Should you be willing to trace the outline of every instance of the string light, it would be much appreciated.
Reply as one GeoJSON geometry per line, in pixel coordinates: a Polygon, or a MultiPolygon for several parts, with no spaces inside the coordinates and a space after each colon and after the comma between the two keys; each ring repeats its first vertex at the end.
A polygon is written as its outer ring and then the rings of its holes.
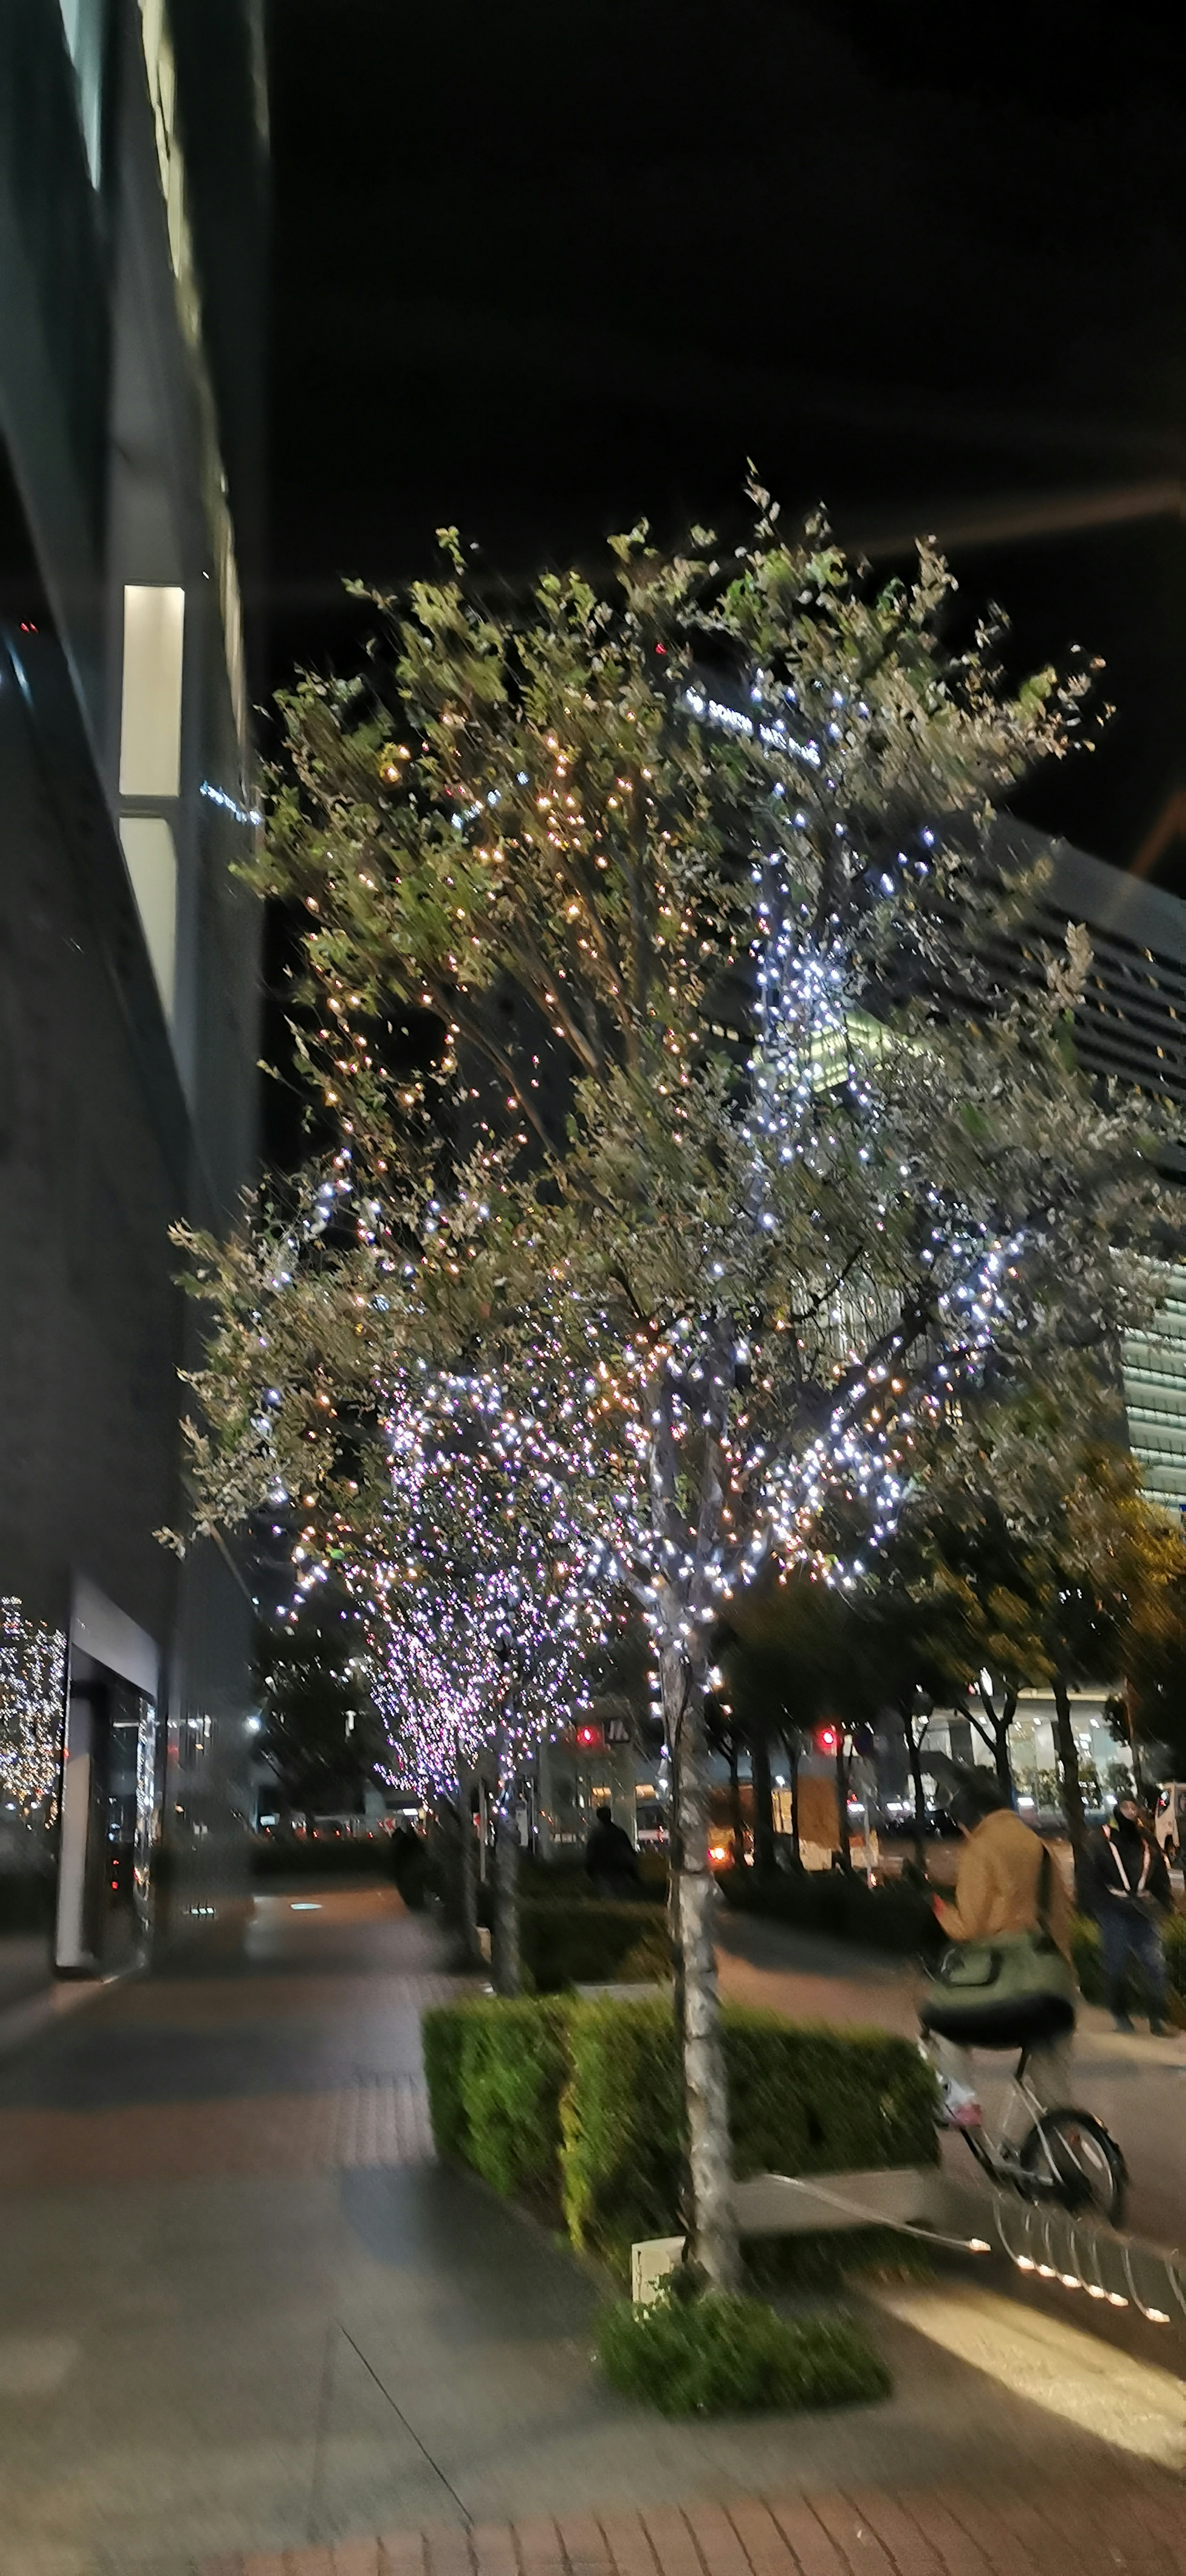
{"type": "Polygon", "coordinates": [[[0,1802],[15,1807],[26,1822],[40,1811],[47,1822],[54,1818],[64,1713],[66,1639],[60,1631],[26,1615],[18,1598],[0,1597],[0,1802]]]}

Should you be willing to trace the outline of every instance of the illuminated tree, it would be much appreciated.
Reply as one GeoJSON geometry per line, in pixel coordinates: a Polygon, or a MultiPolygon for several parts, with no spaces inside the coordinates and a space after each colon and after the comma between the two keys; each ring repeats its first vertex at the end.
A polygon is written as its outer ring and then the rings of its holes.
{"type": "MultiPolygon", "coordinates": [[[[1074,739],[1082,686],[1044,675],[1012,691],[994,666],[988,633],[957,654],[942,639],[949,577],[925,551],[917,583],[872,591],[817,531],[788,547],[760,494],[753,543],[721,562],[698,531],[689,556],[662,558],[639,530],[617,544],[619,594],[550,574],[522,606],[494,607],[469,580],[455,539],[446,580],[412,590],[370,687],[303,680],[285,703],[288,747],[259,885],[306,906],[307,1055],[376,1211],[374,1232],[313,1289],[315,1371],[291,1343],[312,1455],[354,1410],[379,1289],[364,1273],[409,1233],[402,1138],[423,1119],[445,1139],[429,1234],[417,1217],[406,1261],[427,1354],[525,1390],[542,1375],[563,1391],[605,1488],[628,1487],[632,1579],[646,1607],[677,1790],[674,1848],[689,2143],[699,2258],[719,2283],[737,2269],[707,1856],[706,1659],[723,1608],[778,1555],[856,1589],[867,1557],[837,1546],[835,1525],[855,1513],[875,1554],[961,1408],[987,1386],[1038,1372],[1057,1388],[1089,1345],[1105,1367],[1148,1291],[1137,1263],[1112,1260],[1111,1243],[1148,1244],[1160,1194],[1148,1149],[1153,1121],[1096,1096],[1074,1071],[1071,1018],[1088,959],[1075,939],[1038,988],[1008,999],[991,964],[992,938],[1029,889],[1003,883],[992,809],[1029,767],[1074,739]],[[438,1015],[441,1056],[427,1092],[407,1084],[397,1044],[409,1009],[438,1015]]],[[[215,1339],[206,1462],[214,1482],[257,1441],[270,1401],[249,1330],[229,1358],[215,1339]]]]}

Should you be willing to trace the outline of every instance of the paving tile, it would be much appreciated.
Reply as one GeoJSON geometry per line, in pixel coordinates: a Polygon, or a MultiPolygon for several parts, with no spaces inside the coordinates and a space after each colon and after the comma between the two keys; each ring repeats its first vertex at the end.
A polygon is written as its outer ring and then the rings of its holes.
{"type": "Polygon", "coordinates": [[[749,2561],[732,2522],[723,2507],[712,2503],[697,2503],[687,2508],[687,2517],[697,2547],[711,2576],[751,2576],[749,2561]]]}
{"type": "Polygon", "coordinates": [[[473,2576],[473,2562],[467,2530],[456,2524],[431,2525],[423,2534],[426,2554],[427,2576],[473,2576]]]}
{"type": "Polygon", "coordinates": [[[469,2536],[478,2576],[518,2576],[518,2565],[512,2529],[508,2524],[487,2523],[475,2526],[469,2536]]]}
{"type": "Polygon", "coordinates": [[[369,2540],[352,2540],[333,2544],[331,2554],[333,2576],[380,2576],[379,2544],[377,2539],[369,2540]]]}
{"type": "Polygon", "coordinates": [[[728,2509],[729,2517],[742,2543],[753,2576],[798,2576],[797,2564],[767,2505],[758,2498],[746,2498],[730,2502],[728,2509]]]}
{"type": "Polygon", "coordinates": [[[568,2576],[562,2546],[555,2522],[547,2517],[532,2517],[516,2523],[513,2528],[519,2562],[525,2576],[568,2576]]]}
{"type": "Polygon", "coordinates": [[[819,2520],[840,2551],[846,2565],[854,2571],[854,2576],[894,2576],[893,2563],[874,2530],[849,2498],[837,2493],[825,2493],[808,2499],[819,2520]]]}
{"type": "Polygon", "coordinates": [[[849,2576],[848,2565],[803,2496],[770,2500],[770,2510],[803,2576],[849,2576]]]}
{"type": "Polygon", "coordinates": [[[703,2576],[703,2566],[685,2515],[676,2507],[646,2509],[642,2518],[656,2555],[662,2576],[703,2576]]]}
{"type": "Polygon", "coordinates": [[[613,2576],[612,2564],[602,2530],[595,2517],[590,2514],[557,2516],[557,2525],[563,2550],[571,2576],[613,2576]]]}
{"type": "Polygon", "coordinates": [[[975,2538],[958,2524],[945,2504],[931,2492],[909,2490],[898,2499],[901,2508],[909,2514],[932,2545],[946,2576],[993,2576],[992,2564],[975,2538]]]}
{"type": "Polygon", "coordinates": [[[1001,2519],[995,2505],[980,2493],[966,2488],[943,2490],[943,2498],[958,2526],[968,2532],[983,2552],[995,2576],[1043,2576],[1043,2571],[1017,2537],[1001,2519]]]}
{"type": "Polygon", "coordinates": [[[1016,2537],[1042,2571],[1042,2576],[1083,2576],[1081,2555],[1066,2536],[1058,2531],[1049,2516],[1022,2497],[1003,2495],[997,2508],[1000,2519],[1016,2537]]]}
{"type": "Polygon", "coordinates": [[[897,2501],[882,2491],[862,2489],[850,2491],[850,2500],[861,2520],[869,2526],[891,2558],[899,2576],[946,2576],[941,2559],[917,2523],[897,2501]]]}
{"type": "Polygon", "coordinates": [[[244,2576],[289,2576],[285,2556],[278,2553],[257,2553],[248,2555],[243,2561],[244,2576]]]}
{"type": "Polygon", "coordinates": [[[600,2515],[599,2521],[617,2576],[657,2576],[657,2563],[639,2512],[620,2512],[600,2515]]]}
{"type": "Polygon", "coordinates": [[[423,2533],[405,2530],[380,2534],[379,2545],[380,2576],[425,2576],[425,2554],[423,2533]]]}
{"type": "Polygon", "coordinates": [[[335,2576],[333,2554],[329,2546],[316,2545],[299,2551],[286,2552],[284,2558],[285,2576],[335,2576]]]}

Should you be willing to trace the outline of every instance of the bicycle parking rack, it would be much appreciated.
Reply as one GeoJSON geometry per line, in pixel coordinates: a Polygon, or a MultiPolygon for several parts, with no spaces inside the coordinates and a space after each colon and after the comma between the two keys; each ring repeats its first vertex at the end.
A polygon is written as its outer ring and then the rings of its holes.
{"type": "MultiPolygon", "coordinates": [[[[1080,2219],[1053,2203],[1026,2199],[1010,2188],[960,2183],[939,2167],[909,2167],[802,2177],[762,2174],[734,2185],[734,2211],[743,2237],[795,2235],[886,2227],[938,2248],[987,2256],[998,2249],[1018,2271],[1114,2309],[1135,2309],[1148,2323],[1186,2328],[1186,2266],[1176,2250],[1155,2246],[1124,2232],[1080,2219]]],[[[632,2298],[646,2304],[685,2257],[686,2238],[678,2236],[639,2243],[632,2248],[632,2298]]]]}

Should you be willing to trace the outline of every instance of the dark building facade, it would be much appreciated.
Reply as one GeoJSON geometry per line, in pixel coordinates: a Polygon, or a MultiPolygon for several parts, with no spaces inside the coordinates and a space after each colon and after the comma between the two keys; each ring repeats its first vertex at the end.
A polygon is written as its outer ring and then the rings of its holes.
{"type": "Polygon", "coordinates": [[[194,1320],[176,1285],[170,1222],[225,1225],[255,1170],[257,908],[231,872],[255,828],[243,596],[259,544],[266,97],[258,0],[6,0],[0,12],[0,1883],[49,1871],[56,1964],[88,1974],[130,1943],[167,1883],[174,1916],[215,1910],[242,1865],[252,1613],[247,1581],[228,1553],[205,1546],[177,1559],[155,1533],[185,1526],[181,1369],[195,1356],[194,1320]]]}

